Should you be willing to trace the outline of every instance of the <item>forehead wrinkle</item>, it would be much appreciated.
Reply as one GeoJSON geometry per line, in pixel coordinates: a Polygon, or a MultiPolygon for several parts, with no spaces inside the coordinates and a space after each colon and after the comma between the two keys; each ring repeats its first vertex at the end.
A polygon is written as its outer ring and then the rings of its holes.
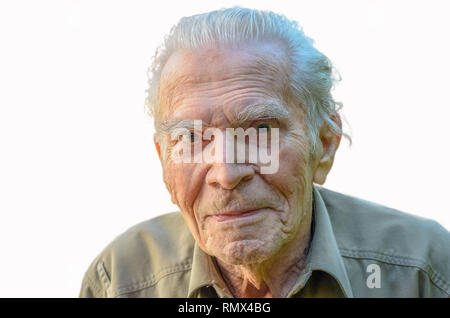
{"type": "Polygon", "coordinates": [[[158,95],[159,93],[160,104],[170,108],[170,107],[177,92],[180,88],[189,83],[193,83],[195,80],[193,76],[189,74],[178,74],[178,72],[173,72],[168,74],[164,77],[160,83],[159,90],[158,95]]]}
{"type": "Polygon", "coordinates": [[[241,88],[253,88],[257,90],[267,90],[266,84],[270,87],[277,86],[273,93],[279,94],[282,75],[276,74],[276,67],[272,65],[273,69],[269,71],[265,66],[254,64],[256,65],[240,65],[232,66],[228,69],[227,74],[220,74],[216,79],[209,75],[203,77],[195,74],[179,74],[173,73],[171,79],[165,80],[160,90],[160,97],[165,95],[167,104],[173,106],[174,100],[179,98],[180,91],[187,90],[201,91],[208,96],[214,96],[217,90],[224,90],[220,95],[227,95],[241,88]],[[233,87],[236,83],[239,87],[233,87]],[[228,89],[226,87],[230,85],[228,89]]]}
{"type": "Polygon", "coordinates": [[[268,51],[264,49],[260,51],[250,48],[247,50],[244,48],[240,48],[224,50],[223,49],[207,50],[210,54],[215,52],[213,58],[209,57],[208,54],[205,55],[202,49],[198,51],[190,51],[178,52],[186,55],[182,60],[186,67],[170,70],[173,66],[169,68],[168,73],[164,75],[163,81],[166,83],[167,89],[171,91],[181,85],[186,84],[198,84],[219,82],[243,75],[253,75],[269,77],[271,81],[278,79],[282,82],[286,75],[286,63],[285,52],[279,47],[281,51],[275,50],[268,51]],[[220,57],[228,52],[240,52],[245,53],[236,59],[232,57],[228,63],[223,63],[216,55],[220,57]],[[198,63],[200,58],[203,67],[199,68],[192,67],[191,62],[198,63]],[[214,67],[207,67],[212,64],[214,67]],[[214,72],[208,72],[209,69],[214,72]]]}

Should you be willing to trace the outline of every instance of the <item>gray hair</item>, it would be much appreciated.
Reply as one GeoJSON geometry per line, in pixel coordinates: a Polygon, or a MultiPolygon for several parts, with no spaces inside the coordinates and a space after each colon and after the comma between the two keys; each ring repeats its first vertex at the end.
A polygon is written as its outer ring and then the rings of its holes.
{"type": "Polygon", "coordinates": [[[290,68],[288,76],[288,91],[293,100],[301,104],[307,114],[307,122],[309,134],[311,138],[313,153],[317,146],[319,129],[325,121],[335,134],[342,134],[342,130],[333,120],[342,105],[334,100],[331,93],[335,80],[333,67],[329,59],[314,47],[314,41],[305,35],[302,29],[296,21],[292,21],[281,15],[271,12],[237,7],[233,7],[183,18],[173,27],[162,45],[157,49],[151,66],[148,71],[148,85],[146,104],[149,113],[154,117],[156,130],[158,134],[159,106],[159,82],[162,69],[172,54],[179,49],[197,49],[215,43],[227,45],[267,40],[280,40],[285,46],[290,68]]]}

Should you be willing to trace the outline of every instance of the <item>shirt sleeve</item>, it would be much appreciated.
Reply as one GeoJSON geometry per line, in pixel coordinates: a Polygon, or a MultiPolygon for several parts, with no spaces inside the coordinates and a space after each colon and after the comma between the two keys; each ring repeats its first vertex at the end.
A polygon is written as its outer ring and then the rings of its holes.
{"type": "Polygon", "coordinates": [[[107,296],[100,278],[98,273],[96,269],[96,262],[93,262],[88,269],[85,274],[82,281],[81,288],[79,294],[79,298],[106,298],[107,296]]]}

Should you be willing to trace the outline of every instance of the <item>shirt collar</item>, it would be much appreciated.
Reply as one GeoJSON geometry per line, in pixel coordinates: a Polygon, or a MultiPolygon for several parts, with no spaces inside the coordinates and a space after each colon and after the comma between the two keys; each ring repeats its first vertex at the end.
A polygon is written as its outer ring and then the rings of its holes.
{"type": "Polygon", "coordinates": [[[193,257],[191,274],[189,283],[188,296],[190,298],[194,298],[199,297],[199,294],[202,288],[209,287],[213,287],[218,295],[223,298],[232,297],[214,261],[212,257],[206,254],[198,245],[195,241],[194,246],[193,257]]]}
{"type": "Polygon", "coordinates": [[[353,295],[350,283],[345,266],[338,247],[335,237],[327,208],[321,195],[316,186],[313,189],[314,205],[313,209],[314,217],[314,233],[310,249],[309,261],[310,271],[321,271],[330,275],[337,283],[345,297],[353,297],[353,295]]]}
{"type": "MultiPolygon", "coordinates": [[[[327,208],[315,185],[313,190],[314,204],[313,210],[314,218],[314,233],[304,270],[300,275],[294,287],[288,296],[294,295],[304,286],[314,271],[321,271],[331,276],[337,283],[341,291],[345,297],[353,297],[349,280],[333,231],[327,208]]],[[[206,254],[195,241],[191,274],[189,285],[188,297],[198,297],[201,289],[207,286],[213,287],[220,297],[231,297],[231,294],[222,278],[212,257],[206,254]]]]}

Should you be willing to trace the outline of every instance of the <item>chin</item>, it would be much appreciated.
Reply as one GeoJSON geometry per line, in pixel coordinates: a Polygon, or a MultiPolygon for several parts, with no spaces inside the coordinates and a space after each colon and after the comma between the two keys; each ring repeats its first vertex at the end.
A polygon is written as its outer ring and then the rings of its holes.
{"type": "Polygon", "coordinates": [[[260,263],[268,259],[271,254],[267,243],[259,240],[241,240],[228,243],[217,253],[216,257],[222,261],[229,264],[236,265],[246,265],[251,264],[260,263]]]}

